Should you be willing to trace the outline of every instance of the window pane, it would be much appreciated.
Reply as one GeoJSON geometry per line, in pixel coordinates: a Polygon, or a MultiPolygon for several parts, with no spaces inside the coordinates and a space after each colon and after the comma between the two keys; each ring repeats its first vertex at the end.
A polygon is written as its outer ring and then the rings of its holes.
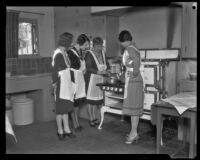
{"type": "Polygon", "coordinates": [[[36,28],[35,24],[30,23],[26,22],[20,22],[19,25],[19,45],[18,54],[21,55],[29,55],[38,54],[37,37],[36,32],[36,28]]]}

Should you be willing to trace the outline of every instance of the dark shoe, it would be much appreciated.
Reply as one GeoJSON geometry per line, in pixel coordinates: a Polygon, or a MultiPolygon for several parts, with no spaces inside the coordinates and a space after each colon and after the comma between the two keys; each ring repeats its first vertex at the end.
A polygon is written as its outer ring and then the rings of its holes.
{"type": "Polygon", "coordinates": [[[68,136],[70,138],[76,138],[76,135],[71,132],[69,133],[65,132],[64,135],[64,136],[68,136]]]}
{"type": "Polygon", "coordinates": [[[93,121],[90,121],[89,123],[91,127],[95,127],[96,123],[95,125],[94,119],[93,121]]]}
{"type": "Polygon", "coordinates": [[[96,124],[94,125],[99,125],[101,123],[97,120],[99,119],[96,119],[92,121],[96,124]]]}
{"type": "Polygon", "coordinates": [[[77,129],[81,131],[83,130],[83,127],[82,126],[78,126],[77,129]]]}
{"type": "Polygon", "coordinates": [[[64,134],[59,134],[57,131],[57,135],[59,139],[60,140],[64,140],[65,138],[64,134]]]}

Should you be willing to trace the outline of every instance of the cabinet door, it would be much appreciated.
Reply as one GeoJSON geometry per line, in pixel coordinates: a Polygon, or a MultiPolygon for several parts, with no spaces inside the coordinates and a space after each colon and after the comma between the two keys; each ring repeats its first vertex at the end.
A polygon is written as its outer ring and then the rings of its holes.
{"type": "Polygon", "coordinates": [[[192,7],[193,3],[186,3],[183,5],[182,16],[182,58],[196,58],[197,54],[197,9],[193,9],[192,7]]]}

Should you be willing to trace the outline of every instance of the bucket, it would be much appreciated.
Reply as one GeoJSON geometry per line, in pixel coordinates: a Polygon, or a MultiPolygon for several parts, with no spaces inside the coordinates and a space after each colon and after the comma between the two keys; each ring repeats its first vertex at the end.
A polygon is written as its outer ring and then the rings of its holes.
{"type": "Polygon", "coordinates": [[[13,116],[14,124],[17,125],[25,125],[33,123],[34,119],[33,102],[33,100],[29,98],[14,98],[16,99],[12,100],[13,112],[13,116]]]}

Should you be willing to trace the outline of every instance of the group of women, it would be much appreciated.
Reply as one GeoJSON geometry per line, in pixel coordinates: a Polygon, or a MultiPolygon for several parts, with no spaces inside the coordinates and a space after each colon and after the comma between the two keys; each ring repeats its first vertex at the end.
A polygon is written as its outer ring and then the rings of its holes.
{"type": "MultiPolygon", "coordinates": [[[[103,74],[109,74],[109,66],[103,46],[103,40],[99,37],[95,37],[92,41],[94,46],[90,46],[90,39],[84,34],[79,35],[74,44],[74,36],[67,31],[59,36],[58,45],[57,49],[54,52],[52,59],[53,74],[52,75],[52,83],[54,90],[56,109],[56,113],[57,135],[60,140],[64,140],[66,136],[74,139],[76,136],[73,131],[82,131],[83,127],[79,124],[79,109],[82,104],[86,102],[88,104],[89,124],[92,128],[99,124],[97,117],[98,112],[103,102],[103,94],[99,87],[95,84],[104,82],[103,74]],[[69,123],[71,118],[73,124],[69,123]]],[[[132,41],[132,37],[129,31],[125,30],[119,34],[118,40],[124,49],[123,58],[122,60],[123,64],[126,68],[126,76],[123,106],[123,114],[131,116],[131,131],[126,136],[125,144],[130,144],[138,140],[137,128],[139,120],[139,116],[141,116],[143,112],[143,103],[144,99],[143,84],[143,80],[140,71],[140,56],[139,51],[135,44],[132,41]]]]}

